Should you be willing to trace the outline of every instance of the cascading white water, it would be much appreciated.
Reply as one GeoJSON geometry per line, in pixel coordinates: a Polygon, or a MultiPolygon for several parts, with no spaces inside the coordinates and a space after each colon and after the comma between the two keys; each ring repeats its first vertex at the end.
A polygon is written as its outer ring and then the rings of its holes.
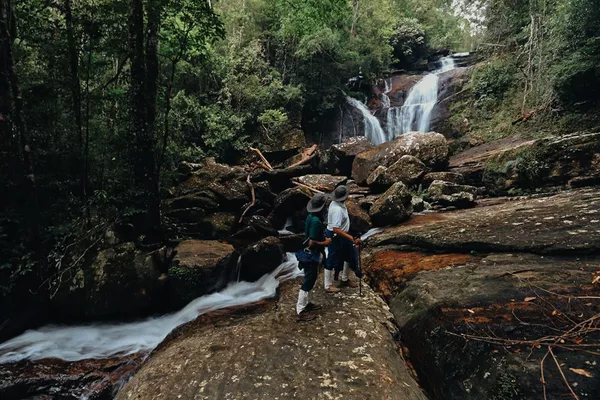
{"type": "Polygon", "coordinates": [[[383,143],[387,141],[387,138],[382,128],[378,119],[372,115],[368,108],[364,104],[357,100],[348,96],[346,98],[348,103],[360,111],[363,117],[365,128],[364,132],[364,136],[374,145],[378,145],[383,143]]]}
{"type": "Polygon", "coordinates": [[[269,274],[265,275],[255,283],[245,282],[233,283],[220,292],[198,298],[176,313],[132,323],[79,326],[49,326],[27,332],[0,345],[0,364],[28,359],[33,360],[48,358],[55,358],[71,361],[95,358],[107,358],[117,355],[127,355],[151,350],[158,346],[173,329],[192,320],[205,313],[228,307],[251,303],[275,296],[279,283],[303,275],[297,267],[297,261],[293,253],[288,253],[286,261],[269,274]]]}
{"type": "Polygon", "coordinates": [[[455,68],[453,57],[445,57],[441,59],[441,68],[423,77],[416,85],[412,87],[403,106],[400,108],[395,107],[388,110],[387,119],[387,127],[388,137],[393,138],[412,131],[427,132],[430,125],[432,112],[437,102],[438,94],[439,74],[455,68]]]}

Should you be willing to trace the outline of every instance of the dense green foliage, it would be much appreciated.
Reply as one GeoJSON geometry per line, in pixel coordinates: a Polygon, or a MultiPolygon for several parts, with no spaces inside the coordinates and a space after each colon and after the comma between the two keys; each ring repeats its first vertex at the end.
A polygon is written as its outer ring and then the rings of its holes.
{"type": "Polygon", "coordinates": [[[2,131],[0,184],[4,193],[0,221],[0,284],[6,292],[33,270],[39,284],[69,264],[62,258],[73,243],[83,247],[91,238],[89,230],[121,219],[133,225],[132,237],[153,244],[161,236],[155,225],[159,194],[171,186],[177,165],[183,160],[195,162],[209,155],[233,163],[251,144],[282,143],[287,132],[301,128],[309,137],[318,138],[331,125],[331,116],[345,100],[348,79],[361,75],[368,84],[395,66],[410,68],[425,64],[432,48],[447,46],[462,47],[469,30],[459,27],[464,20],[450,12],[451,0],[385,0],[376,2],[359,0],[223,0],[219,1],[173,0],[0,0],[3,9],[1,52],[12,51],[12,63],[1,63],[0,100],[0,127],[2,131]]]}

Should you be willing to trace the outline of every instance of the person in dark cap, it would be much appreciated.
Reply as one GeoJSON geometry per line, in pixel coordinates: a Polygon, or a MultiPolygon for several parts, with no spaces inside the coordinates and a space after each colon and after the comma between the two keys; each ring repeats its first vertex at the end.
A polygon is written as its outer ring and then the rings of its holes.
{"type": "Polygon", "coordinates": [[[310,302],[310,292],[313,288],[317,279],[318,273],[319,265],[324,254],[324,248],[330,244],[332,240],[325,237],[325,229],[323,223],[323,210],[326,204],[327,199],[324,194],[315,194],[307,205],[308,214],[305,224],[305,243],[309,245],[304,249],[295,254],[299,262],[299,268],[304,271],[304,279],[299,293],[296,307],[296,311],[298,315],[298,321],[307,321],[316,317],[309,313],[322,307],[310,302]]]}
{"type": "Polygon", "coordinates": [[[325,290],[328,292],[335,292],[340,290],[333,286],[333,278],[334,270],[338,271],[342,270],[342,278],[340,283],[340,287],[357,287],[358,283],[354,282],[349,279],[349,272],[351,268],[358,278],[362,278],[362,273],[358,265],[358,260],[357,247],[361,245],[360,238],[356,239],[349,234],[350,228],[350,219],[345,203],[348,197],[348,190],[346,186],[342,185],[336,188],[331,194],[332,203],[329,207],[326,236],[332,238],[331,244],[328,248],[328,254],[325,269],[325,290]]]}

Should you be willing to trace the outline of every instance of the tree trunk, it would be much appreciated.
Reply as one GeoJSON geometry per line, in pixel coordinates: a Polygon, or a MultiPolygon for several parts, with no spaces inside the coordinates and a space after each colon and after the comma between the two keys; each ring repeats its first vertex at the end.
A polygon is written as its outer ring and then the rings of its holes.
{"type": "MultiPolygon", "coordinates": [[[[86,117],[85,138],[83,160],[84,160],[83,183],[83,194],[84,198],[87,198],[87,192],[89,181],[89,144],[90,122],[90,91],[89,89],[92,59],[92,40],[90,37],[88,45],[89,45],[87,61],[87,68],[85,88],[86,94],[86,117]]],[[[89,205],[86,209],[87,216],[89,222],[90,216],[89,205]]]]}
{"type": "Polygon", "coordinates": [[[33,166],[31,140],[22,116],[23,103],[22,96],[14,68],[14,62],[12,54],[12,39],[16,31],[11,0],[0,0],[0,73],[4,82],[1,86],[4,90],[8,89],[6,100],[9,104],[10,115],[8,119],[13,122],[18,132],[23,161],[23,191],[27,200],[24,210],[28,231],[28,240],[33,249],[37,251],[39,247],[39,211],[34,170],[33,166]]]}
{"type": "MultiPolygon", "coordinates": [[[[79,57],[75,39],[75,35],[73,23],[71,0],[65,0],[64,6],[67,35],[67,48],[70,66],[70,85],[73,107],[73,114],[75,122],[74,128],[76,132],[76,136],[79,149],[79,154],[82,160],[84,160],[84,147],[82,129],[82,107],[81,92],[79,72],[79,57]]],[[[82,195],[86,197],[86,191],[85,168],[81,177],[81,185],[82,195]]]]}
{"type": "Polygon", "coordinates": [[[134,144],[134,172],[136,184],[141,192],[141,196],[148,218],[147,222],[151,229],[158,228],[160,221],[158,190],[158,182],[155,163],[153,138],[148,126],[146,100],[146,73],[144,51],[144,22],[143,0],[131,0],[130,44],[131,48],[131,72],[132,124],[134,144]]]}

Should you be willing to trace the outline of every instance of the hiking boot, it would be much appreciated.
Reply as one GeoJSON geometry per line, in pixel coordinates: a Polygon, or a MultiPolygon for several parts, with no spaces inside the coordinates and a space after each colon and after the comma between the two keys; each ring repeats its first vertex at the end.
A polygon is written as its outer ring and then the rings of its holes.
{"type": "Polygon", "coordinates": [[[312,311],[321,310],[322,308],[322,306],[310,302],[306,305],[305,310],[308,311],[312,311]]]}
{"type": "Polygon", "coordinates": [[[356,288],[360,285],[358,283],[349,279],[345,281],[340,281],[339,286],[340,288],[347,287],[352,288],[356,288]]]}
{"type": "Polygon", "coordinates": [[[332,286],[327,287],[325,290],[327,293],[336,293],[340,292],[340,289],[332,285],[332,286]]]}
{"type": "Polygon", "coordinates": [[[305,311],[304,311],[297,315],[296,322],[306,322],[314,320],[317,317],[313,314],[309,313],[305,311]]]}

